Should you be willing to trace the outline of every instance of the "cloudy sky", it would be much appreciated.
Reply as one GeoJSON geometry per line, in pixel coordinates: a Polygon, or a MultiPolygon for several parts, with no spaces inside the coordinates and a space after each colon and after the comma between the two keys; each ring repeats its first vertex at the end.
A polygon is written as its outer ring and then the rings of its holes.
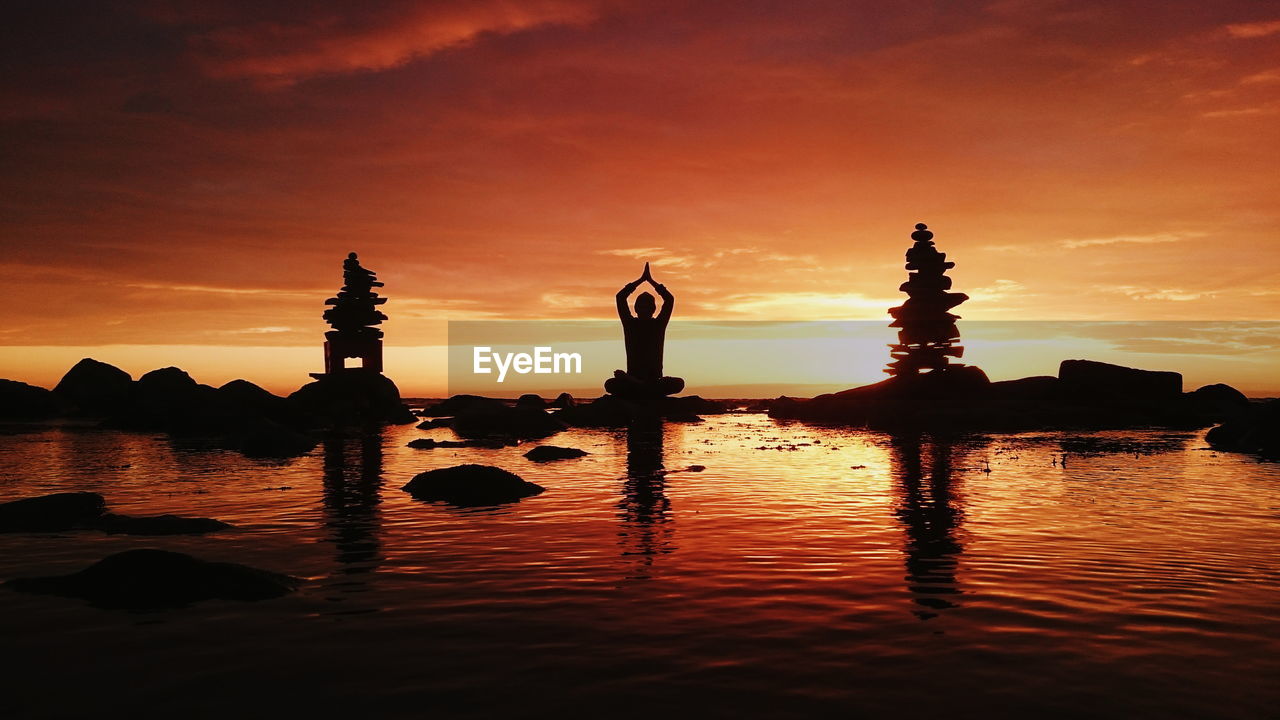
{"type": "Polygon", "coordinates": [[[412,349],[442,343],[448,319],[609,317],[613,292],[647,261],[678,296],[680,317],[708,320],[877,319],[901,299],[902,258],[913,223],[927,221],[953,261],[956,288],[973,297],[959,312],[973,320],[1275,320],[1280,313],[1280,8],[1254,0],[1129,2],[719,2],[558,0],[439,2],[141,2],[17,2],[0,28],[0,303],[0,375],[48,384],[81,354],[121,359],[133,372],[186,360],[215,383],[244,373],[280,387],[318,366],[322,303],[339,285],[341,257],[353,249],[386,283],[387,336],[400,385],[425,391],[439,373],[412,349]]]}

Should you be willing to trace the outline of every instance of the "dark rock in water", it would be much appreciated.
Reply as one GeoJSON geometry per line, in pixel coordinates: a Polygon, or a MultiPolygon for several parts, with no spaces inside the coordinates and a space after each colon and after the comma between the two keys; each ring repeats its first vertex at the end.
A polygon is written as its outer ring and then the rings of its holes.
{"type": "Polygon", "coordinates": [[[89,492],[71,492],[28,498],[0,504],[0,531],[9,532],[27,531],[34,532],[96,529],[115,534],[163,535],[178,534],[198,534],[229,528],[228,524],[210,518],[186,517],[172,515],[150,516],[130,516],[107,513],[105,500],[100,494],[89,492]]]}
{"type": "Polygon", "coordinates": [[[536,447],[524,454],[524,457],[535,462],[544,462],[582,457],[589,454],[581,449],[545,445],[536,447]]]}
{"type": "Polygon", "coordinates": [[[423,421],[415,426],[419,429],[428,430],[443,427],[451,427],[453,423],[452,418],[446,417],[442,417],[440,418],[435,418],[423,421]]]}
{"type": "Polygon", "coordinates": [[[434,501],[441,501],[460,506],[476,506],[509,503],[544,492],[543,488],[501,468],[472,464],[467,464],[425,472],[416,476],[402,488],[416,499],[434,501]]]}
{"type": "Polygon", "coordinates": [[[954,419],[953,414],[981,404],[991,385],[984,372],[975,366],[950,366],[927,373],[899,375],[874,384],[809,399],[780,398],[771,403],[770,416],[774,417],[890,428],[951,423],[954,419]]]}
{"type": "Polygon", "coordinates": [[[56,396],[47,389],[12,380],[0,379],[0,417],[8,419],[43,419],[57,414],[59,407],[56,396]]]}
{"type": "Polygon", "coordinates": [[[700,414],[720,414],[729,411],[723,403],[704,399],[698,396],[674,397],[663,397],[649,403],[639,403],[619,395],[607,394],[588,403],[580,403],[557,413],[557,417],[574,426],[583,427],[626,427],[659,419],[663,419],[673,422],[701,422],[700,414]]]}
{"type": "Polygon", "coordinates": [[[162,431],[177,435],[212,434],[223,429],[227,423],[225,410],[220,407],[216,391],[210,386],[199,384],[185,372],[175,367],[167,367],[147,372],[135,382],[129,403],[110,415],[112,424],[131,430],[162,431]]]}
{"type": "Polygon", "coordinates": [[[537,439],[547,437],[559,432],[566,427],[559,419],[543,410],[529,407],[512,407],[500,405],[476,405],[454,415],[453,431],[463,438],[509,437],[519,439],[537,439]]]}
{"type": "Polygon", "coordinates": [[[722,402],[705,399],[696,395],[691,396],[669,397],[663,401],[664,411],[669,412],[681,412],[693,415],[725,414],[729,411],[727,406],[722,402]]]}
{"type": "Polygon", "coordinates": [[[256,418],[246,422],[235,435],[235,448],[247,457],[260,458],[281,458],[301,456],[310,452],[318,443],[315,437],[298,431],[274,421],[263,418],[256,418]]]}
{"type": "Polygon", "coordinates": [[[429,417],[455,416],[463,412],[478,410],[486,410],[498,407],[507,407],[504,402],[497,399],[480,396],[463,394],[453,396],[439,403],[424,408],[418,413],[422,416],[429,417]]]}
{"type": "Polygon", "coordinates": [[[100,494],[89,492],[67,492],[17,500],[0,504],[0,532],[31,531],[37,532],[69,530],[93,526],[106,511],[105,499],[100,494]]]}
{"type": "Polygon", "coordinates": [[[79,598],[101,607],[128,609],[149,609],[179,607],[210,599],[252,601],[279,597],[295,590],[299,583],[297,578],[232,563],[205,561],[185,554],[153,549],[135,549],[112,555],[78,572],[62,576],[14,579],[5,584],[16,591],[79,598]]]}
{"type": "Polygon", "coordinates": [[[1247,411],[1209,430],[1205,436],[1206,442],[1216,450],[1257,454],[1268,460],[1280,460],[1280,400],[1269,400],[1251,404],[1247,411]]]}
{"type": "Polygon", "coordinates": [[[575,400],[568,392],[562,392],[551,402],[551,407],[561,409],[570,408],[575,406],[575,400]]]}
{"type": "Polygon", "coordinates": [[[124,371],[111,365],[89,358],[84,358],[69,370],[52,391],[62,400],[84,414],[103,416],[119,413],[130,401],[133,384],[132,377],[124,371]]]}
{"type": "Polygon", "coordinates": [[[547,402],[539,395],[530,393],[521,395],[515,403],[516,407],[527,407],[541,410],[547,408],[547,402]]]}
{"type": "Polygon", "coordinates": [[[1218,422],[1229,420],[1243,415],[1249,412],[1250,404],[1248,397],[1238,390],[1226,384],[1219,383],[1203,386],[1185,396],[1193,411],[1206,415],[1218,422]]]}
{"type": "Polygon", "coordinates": [[[1218,417],[1210,407],[1225,402],[1230,390],[1215,390],[1198,397],[1181,393],[1181,376],[1175,373],[1148,371],[1089,361],[1063,361],[1061,377],[1041,376],[991,383],[978,367],[955,367],[914,376],[902,375],[886,381],[812,399],[779,398],[770,405],[771,417],[858,425],[877,429],[924,428],[958,431],[1022,431],[1040,429],[1108,429],[1142,427],[1166,427],[1184,429],[1203,427],[1218,417]]]}
{"type": "Polygon", "coordinates": [[[253,383],[242,379],[237,379],[220,386],[216,391],[218,398],[228,406],[245,415],[255,415],[279,420],[292,419],[296,414],[286,398],[276,395],[253,383]]]}
{"type": "Polygon", "coordinates": [[[358,369],[323,376],[297,390],[288,397],[289,403],[303,413],[318,418],[327,425],[338,426],[390,423],[409,423],[415,420],[413,413],[402,402],[398,389],[392,380],[381,374],[358,369]]]}
{"type": "Polygon", "coordinates": [[[1088,360],[1065,360],[1060,363],[1058,377],[1064,390],[1076,405],[1148,407],[1152,405],[1175,402],[1182,396],[1182,375],[1175,372],[1153,371],[1137,369],[1088,360]]]}
{"type": "Polygon", "coordinates": [[[93,526],[109,534],[154,535],[202,534],[230,528],[229,524],[211,518],[178,516],[169,514],[156,516],[132,516],[112,514],[108,513],[99,517],[93,526]]]}
{"type": "Polygon", "coordinates": [[[518,441],[512,438],[496,437],[492,438],[471,439],[458,441],[448,440],[437,440],[429,438],[421,438],[410,441],[407,446],[411,448],[420,449],[455,448],[473,448],[496,449],[518,444],[518,441]]]}

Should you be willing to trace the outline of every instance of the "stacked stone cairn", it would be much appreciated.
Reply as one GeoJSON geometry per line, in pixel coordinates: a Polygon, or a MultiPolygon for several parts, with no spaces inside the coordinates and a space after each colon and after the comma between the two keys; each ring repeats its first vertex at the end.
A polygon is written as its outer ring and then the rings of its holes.
{"type": "Polygon", "coordinates": [[[914,375],[923,370],[935,371],[960,366],[949,359],[963,357],[963,348],[958,344],[960,336],[956,323],[960,317],[948,311],[969,299],[966,294],[949,292],[953,280],[945,275],[956,263],[946,261],[946,254],[938,251],[925,224],[919,223],[911,236],[914,243],[906,252],[906,269],[910,271],[908,280],[900,286],[900,290],[909,296],[905,304],[888,310],[894,321],[890,326],[898,329],[898,343],[890,345],[892,360],[884,371],[892,376],[914,375]]]}

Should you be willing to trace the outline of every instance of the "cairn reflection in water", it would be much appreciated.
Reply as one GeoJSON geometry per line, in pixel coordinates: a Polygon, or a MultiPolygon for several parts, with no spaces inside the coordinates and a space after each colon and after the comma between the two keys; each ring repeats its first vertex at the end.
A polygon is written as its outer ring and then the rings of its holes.
{"type": "Polygon", "coordinates": [[[333,585],[345,592],[360,592],[367,588],[368,578],[378,567],[383,559],[381,544],[380,492],[383,484],[383,434],[380,429],[356,434],[335,434],[324,439],[323,446],[323,524],[329,541],[335,545],[338,567],[333,585]]]}
{"type": "Polygon", "coordinates": [[[654,560],[655,555],[669,553],[673,550],[671,520],[671,503],[666,495],[663,462],[664,429],[662,422],[653,424],[637,425],[627,429],[627,474],[624,480],[622,497],[619,504],[622,527],[619,533],[623,546],[623,555],[640,558],[636,569],[637,576],[645,577],[654,560]]]}
{"type": "Polygon", "coordinates": [[[918,436],[894,437],[890,445],[890,456],[897,493],[896,513],[906,534],[904,545],[907,587],[917,608],[912,612],[923,620],[931,619],[944,610],[956,607],[961,592],[957,580],[958,559],[963,549],[959,533],[964,514],[952,487],[956,447],[947,441],[925,440],[918,436]]]}

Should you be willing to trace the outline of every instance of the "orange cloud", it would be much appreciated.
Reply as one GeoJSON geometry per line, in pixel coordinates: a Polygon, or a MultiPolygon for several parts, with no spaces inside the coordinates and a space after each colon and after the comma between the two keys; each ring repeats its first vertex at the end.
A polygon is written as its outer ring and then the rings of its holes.
{"type": "MultiPolygon", "coordinates": [[[[193,40],[198,62],[211,76],[223,78],[247,78],[270,83],[290,83],[320,74],[386,70],[440,51],[466,44],[485,34],[504,35],[545,25],[583,23],[595,16],[592,5],[574,0],[484,0],[459,4],[412,4],[393,12],[378,13],[375,18],[350,18],[339,12],[326,13],[297,22],[262,22],[215,29],[193,40]]],[[[360,5],[353,7],[360,16],[360,5]]]]}

